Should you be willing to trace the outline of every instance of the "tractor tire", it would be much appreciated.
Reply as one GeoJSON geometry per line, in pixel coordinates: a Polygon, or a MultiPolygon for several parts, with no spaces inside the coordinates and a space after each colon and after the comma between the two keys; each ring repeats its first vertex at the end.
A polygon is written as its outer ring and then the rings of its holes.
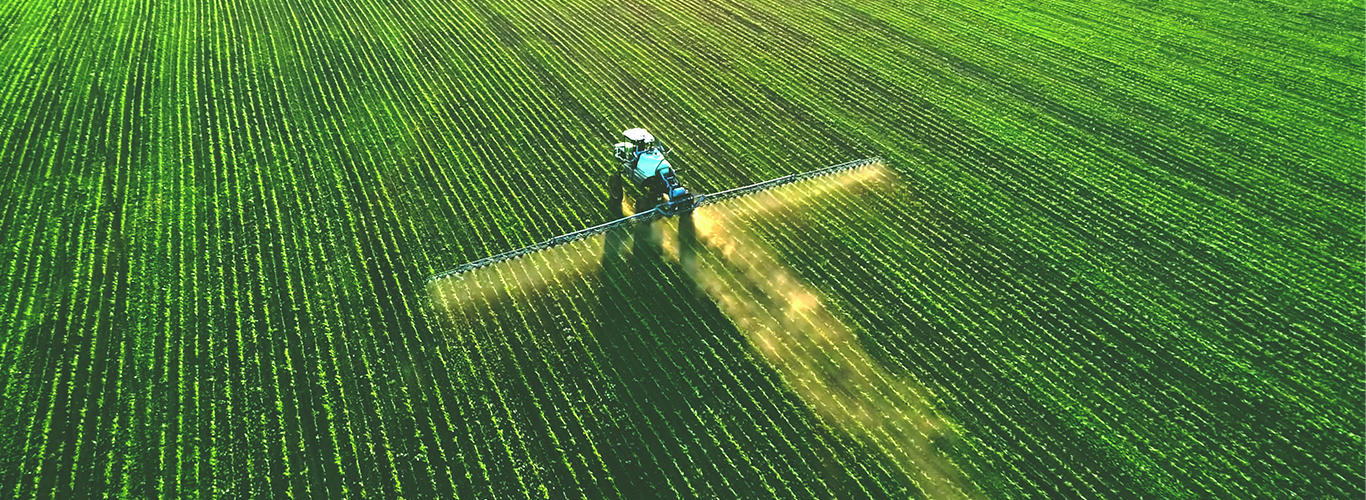
{"type": "Polygon", "coordinates": [[[621,173],[617,172],[612,174],[609,178],[609,192],[610,200],[620,202],[624,195],[624,188],[623,190],[624,181],[621,173]]]}

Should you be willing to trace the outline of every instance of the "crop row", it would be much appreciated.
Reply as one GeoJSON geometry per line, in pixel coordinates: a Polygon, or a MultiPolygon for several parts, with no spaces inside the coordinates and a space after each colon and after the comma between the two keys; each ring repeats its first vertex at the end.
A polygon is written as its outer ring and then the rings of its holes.
{"type": "MultiPolygon", "coordinates": [[[[854,283],[866,278],[880,283],[877,288],[886,287],[888,294],[859,297],[857,304],[873,304],[891,297],[916,297],[925,293],[912,291],[924,287],[942,290],[929,296],[930,303],[942,308],[951,304],[954,296],[965,297],[969,301],[949,310],[962,317],[954,322],[961,328],[964,322],[981,326],[994,325],[983,332],[983,337],[1007,341],[1002,345],[960,346],[948,349],[949,357],[932,362],[910,372],[943,374],[945,370],[935,370],[944,362],[975,352],[992,353],[984,359],[1011,359],[1013,351],[1027,357],[1020,359],[1033,369],[1018,374],[1023,376],[1040,369],[1045,373],[1061,369],[1059,376],[1045,378],[1053,380],[1048,385],[1060,384],[1064,387],[1073,386],[1081,379],[1097,385],[1081,389],[1068,389],[1061,393],[1068,399],[1058,402],[1057,407],[1076,409],[1087,408],[1097,403],[1083,404],[1079,401],[1067,401],[1080,395],[1095,395],[1106,411],[1083,417],[1088,420],[1082,429],[1104,428],[1106,420],[1119,418],[1115,423],[1125,428],[1138,423],[1131,431],[1135,439],[1149,439],[1161,435],[1175,435],[1177,443],[1199,443],[1201,434],[1179,427],[1164,429],[1160,422],[1174,419],[1187,425],[1206,428],[1218,422],[1238,419],[1237,412],[1224,413],[1220,399],[1210,399],[1227,390],[1201,381],[1200,370],[1182,369],[1162,361],[1173,353],[1179,359],[1201,352],[1200,348],[1188,350],[1175,346],[1143,347],[1141,338],[1136,338],[1132,318],[1115,317],[1124,308],[1108,311],[1097,306],[1105,303],[1092,291],[1088,292],[1092,299],[1081,299],[1075,286],[1057,273],[1039,272],[1017,258],[1018,253],[998,248],[975,248],[965,242],[962,247],[956,246],[946,250],[949,261],[927,262],[922,258],[910,259],[920,264],[914,267],[900,266],[896,269],[913,269],[921,267],[951,270],[958,266],[976,270],[959,276],[974,277],[958,285],[945,285],[945,279],[953,280],[955,273],[919,278],[913,277],[926,271],[915,271],[904,279],[886,281],[877,274],[854,273],[849,261],[833,267],[839,271],[821,275],[823,279],[839,280],[842,275],[854,283]],[[1132,387],[1107,377],[1107,373],[1135,364],[1155,370],[1154,364],[1164,365],[1163,372],[1185,372],[1196,378],[1176,381],[1177,386],[1159,376],[1132,387]],[[1109,358],[1115,368],[1099,369],[1082,377],[1075,376],[1078,369],[1092,371],[1086,367],[1108,358],[1095,351],[1097,347],[1128,350],[1137,347],[1143,351],[1131,351],[1119,358],[1109,358]],[[1051,335],[1057,343],[1055,348],[1030,352],[1038,340],[1012,346],[1022,334],[1030,339],[1037,333],[1051,332],[1066,332],[1066,336],[1051,335]],[[1026,287],[1014,294],[1007,284],[1019,279],[1028,280],[1016,285],[1026,287]],[[1048,302],[1062,300],[1073,308],[1067,310],[1048,302]],[[1136,411],[1154,413],[1148,416],[1122,417],[1136,411]],[[1022,305],[1013,305],[1008,298],[1028,299],[1022,305]],[[974,256],[971,260],[952,256],[959,253],[974,256]],[[1150,390],[1161,396],[1149,403],[1150,390]],[[908,285],[915,287],[899,294],[896,290],[908,285]],[[989,333],[1002,327],[1005,332],[997,334],[989,333]],[[1091,349],[1077,350],[1078,343],[1091,349]],[[1074,307],[1092,303],[1082,310],[1074,307]],[[1165,349],[1175,348],[1174,352],[1166,354],[1165,349]],[[1049,366],[1062,360],[1060,367],[1049,366]],[[1087,337],[1093,335],[1097,338],[1088,341],[1087,337]],[[1104,414],[1108,418],[1095,420],[1104,414]],[[992,269],[1001,269],[997,272],[987,272],[992,269]],[[1012,322],[1020,327],[1009,327],[1012,322]],[[992,277],[983,282],[983,276],[992,277]],[[1040,300],[1045,302],[1027,305],[1040,300]],[[1156,409],[1151,405],[1161,403],[1156,409]],[[1069,350],[1076,352],[1069,356],[1069,350]]],[[[847,224],[855,227],[866,224],[856,208],[851,215],[847,207],[843,206],[830,215],[814,216],[814,220],[830,221],[832,228],[847,224]]],[[[899,346],[887,350],[895,356],[903,356],[924,350],[914,347],[924,342],[919,339],[907,345],[895,340],[898,336],[890,332],[881,332],[885,339],[899,346]]],[[[1244,448],[1258,442],[1256,436],[1238,432],[1231,436],[1230,445],[1242,450],[1229,450],[1225,456],[1236,456],[1250,451],[1244,448]]],[[[900,329],[908,325],[922,324],[926,327],[943,320],[926,322],[935,315],[910,309],[922,318],[910,318],[906,321],[891,323],[898,326],[878,325],[882,328],[900,329]]],[[[1062,442],[1082,442],[1120,438],[1126,434],[1102,432],[1088,439],[1072,438],[1062,442]]],[[[869,251],[843,248],[820,253],[824,255],[869,255],[869,251]]],[[[906,221],[907,234],[916,234],[926,221],[918,216],[914,222],[906,221]]],[[[901,214],[903,205],[888,205],[882,213],[901,214]]],[[[928,242],[943,241],[944,236],[930,233],[921,238],[928,242]]],[[[1318,467],[1332,467],[1332,460],[1314,459],[1318,467]]],[[[965,362],[963,370],[969,373],[980,372],[980,368],[973,369],[971,361],[965,362]]],[[[884,314],[854,314],[855,318],[876,318],[884,314]]],[[[800,249],[812,248],[812,242],[802,239],[800,249]]],[[[867,231],[880,226],[874,225],[853,231],[867,231]]],[[[891,255],[906,255],[904,251],[892,251],[891,255]]],[[[1037,429],[1038,426],[1023,425],[1022,428],[1037,429]]],[[[917,238],[906,239],[884,241],[913,241],[917,238]]],[[[1045,392],[1044,396],[1056,399],[1058,394],[1049,396],[1045,392]]],[[[1226,468],[1235,468],[1237,464],[1227,464],[1226,468]]],[[[1198,446],[1213,446],[1208,441],[1198,446]]],[[[1005,366],[997,366],[992,371],[1001,370],[1005,366]]],[[[883,242],[871,242],[876,247],[883,242]]],[[[1023,380],[1036,379],[1031,375],[1023,380]]],[[[1014,370],[1004,370],[1006,375],[1014,370]]],[[[900,226],[891,222],[890,227],[900,226]]],[[[904,262],[905,256],[896,261],[904,262]]]]}
{"type": "MultiPolygon", "coordinates": [[[[500,401],[508,408],[526,408],[528,398],[538,414],[551,421],[545,431],[553,441],[590,443],[622,492],[691,496],[701,494],[744,495],[792,495],[792,488],[811,476],[806,461],[766,463],[760,457],[778,458],[796,452],[790,448],[809,437],[783,429],[810,424],[801,420],[764,421],[791,404],[780,399],[774,408],[773,394],[752,385],[750,362],[728,362],[715,356],[736,357],[737,340],[699,320],[710,313],[693,309],[706,303],[674,304],[669,299],[679,287],[678,276],[666,266],[646,261],[649,249],[638,239],[630,261],[604,266],[601,279],[557,283],[524,301],[548,307],[516,308],[503,301],[472,313],[464,312],[453,330],[461,332],[458,344],[481,357],[500,401]],[[581,435],[547,415],[578,414],[581,435]],[[659,296],[660,306],[647,310],[630,306],[659,296]],[[547,376],[563,381],[550,388],[535,379],[547,376]],[[668,394],[687,395],[688,401],[666,403],[668,394]],[[766,451],[745,450],[761,443],[769,443],[766,451]],[[753,434],[769,428],[767,440],[753,434]],[[743,416],[738,426],[723,422],[743,416]],[[739,383],[716,386],[732,378],[739,383]],[[583,367],[592,367],[588,376],[582,374],[583,367]],[[781,480],[764,480],[773,473],[781,480]],[[722,424],[719,434],[712,422],[722,424]]],[[[514,270],[503,270],[511,283],[527,282],[517,273],[541,273],[562,265],[531,256],[514,270]]],[[[547,441],[545,435],[519,433],[519,440],[502,444],[523,449],[531,457],[540,458],[536,443],[547,441]]],[[[604,255],[596,239],[570,244],[594,263],[604,255]]],[[[538,419],[512,419],[505,426],[538,419]]]]}
{"type": "MultiPolygon", "coordinates": [[[[1341,60],[1344,35],[1298,36],[1323,20],[1292,14],[1168,23],[1208,8],[1228,12],[1233,4],[1144,6],[1115,16],[1109,6],[1050,4],[1012,11],[1002,7],[728,1],[413,3],[206,0],[202,2],[19,3],[0,12],[0,200],[0,343],[4,468],[4,496],[337,497],[557,496],[888,497],[920,473],[902,460],[918,452],[895,426],[847,431],[802,397],[815,394],[754,348],[742,323],[690,289],[689,275],[634,234],[622,261],[601,260],[620,234],[565,248],[576,267],[604,269],[581,283],[554,279],[561,262],[534,256],[521,268],[550,284],[535,294],[483,303],[450,319],[430,312],[419,283],[432,272],[603,221],[607,145],[622,128],[645,125],[673,145],[689,187],[711,191],[872,154],[888,157],[907,182],[895,193],[834,194],[790,219],[746,218],[735,230],[757,233],[889,373],[868,394],[905,403],[919,386],[960,437],[935,444],[989,496],[1149,494],[1280,495],[1295,491],[1350,496],[1357,414],[1339,402],[1359,399],[1359,350],[1346,343],[1360,314],[1360,263],[1347,256],[1361,232],[1344,214],[1360,213],[1359,156],[1340,124],[1356,91],[1340,80],[1360,64],[1341,60]],[[1200,48],[1187,57],[1155,59],[1146,48],[1200,48]],[[1301,79],[1279,54],[1289,49],[1314,73],[1301,79]]],[[[860,351],[790,343],[787,354],[836,366],[862,366],[860,351]]],[[[732,295],[761,301],[763,283],[732,295]]]]}

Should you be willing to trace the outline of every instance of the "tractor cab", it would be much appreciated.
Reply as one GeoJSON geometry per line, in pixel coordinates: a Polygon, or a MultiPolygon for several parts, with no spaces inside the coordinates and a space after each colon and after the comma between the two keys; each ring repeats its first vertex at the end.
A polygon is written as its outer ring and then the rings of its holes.
{"type": "Polygon", "coordinates": [[[648,149],[656,145],[655,139],[649,132],[642,128],[634,128],[623,131],[623,136],[640,150],[648,149]]]}
{"type": "Polygon", "coordinates": [[[614,154],[620,161],[634,163],[637,156],[649,150],[659,148],[660,146],[649,132],[642,128],[633,128],[623,132],[626,141],[614,144],[614,154]]]}

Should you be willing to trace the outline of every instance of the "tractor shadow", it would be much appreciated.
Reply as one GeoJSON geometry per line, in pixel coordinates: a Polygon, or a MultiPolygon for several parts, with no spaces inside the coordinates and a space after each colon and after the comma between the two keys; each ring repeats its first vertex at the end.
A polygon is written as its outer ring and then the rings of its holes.
{"type": "MultiPolygon", "coordinates": [[[[664,275],[666,271],[661,250],[651,242],[651,223],[609,231],[605,236],[597,298],[604,320],[595,333],[606,363],[604,376],[615,379],[613,394],[606,395],[612,417],[598,433],[606,442],[604,458],[621,493],[628,498],[652,498],[666,496],[667,480],[658,462],[668,455],[657,431],[670,426],[672,410],[688,403],[674,400],[675,391],[663,389],[672,385],[666,378],[659,343],[653,336],[668,331],[665,325],[673,314],[664,275]]],[[[609,198],[606,203],[606,220],[614,220],[627,214],[621,198],[609,198]]],[[[647,210],[643,203],[637,203],[636,210],[647,210]]]]}
{"type": "MultiPolygon", "coordinates": [[[[605,376],[615,379],[607,399],[612,418],[599,429],[599,435],[607,444],[600,449],[621,494],[627,498],[656,498],[676,496],[678,476],[695,476],[698,471],[680,470],[679,460],[690,455],[694,463],[725,463],[724,451],[696,439],[708,431],[697,417],[694,408],[723,405],[717,374],[709,372],[701,349],[702,339],[716,325],[729,325],[722,313],[712,303],[693,294],[693,285],[667,257],[658,221],[606,233],[596,299],[604,321],[593,331],[606,363],[605,376]]],[[[722,471],[738,494],[762,487],[752,479],[722,471]]],[[[606,200],[608,221],[627,215],[620,198],[606,200]]],[[[634,205],[636,213],[654,207],[647,199],[634,205]]],[[[712,476],[705,483],[722,483],[712,476]]]]}
{"type": "MultiPolygon", "coordinates": [[[[618,256],[612,263],[604,260],[600,307],[607,312],[614,305],[625,305],[631,314],[605,315],[617,324],[608,329],[613,348],[628,347],[610,355],[628,380],[623,398],[663,409],[692,403],[689,389],[722,377],[725,372],[684,374],[677,364],[659,363],[656,353],[706,358],[702,352],[688,350],[691,345],[707,344],[715,327],[738,338],[756,356],[748,363],[770,369],[822,422],[837,429],[892,467],[894,477],[879,482],[893,490],[917,491],[931,498],[982,498],[970,480],[946,457],[943,449],[956,441],[951,428],[934,412],[924,387],[891,369],[864,347],[853,329],[827,305],[831,299],[803,279],[758,232],[749,219],[756,213],[801,225],[805,217],[818,216],[821,199],[878,178],[876,169],[785,187],[777,193],[748,198],[742,203],[722,203],[632,228],[632,233],[604,243],[617,245],[602,254],[618,256]],[[651,321],[627,325],[626,317],[645,317],[651,321]],[[688,322],[706,317],[705,325],[688,322]],[[642,385],[633,391],[632,382],[642,385]]],[[[843,496],[839,471],[826,471],[825,484],[835,496],[843,496]]],[[[672,415],[659,416],[674,429],[684,429],[689,422],[666,422],[672,415]]],[[[652,471],[625,469],[633,477],[648,478],[652,471]]],[[[663,492],[644,490],[635,493],[644,497],[663,492]]],[[[632,464],[648,463],[648,457],[638,457],[632,464]]],[[[727,369],[747,363],[721,363],[727,369]]],[[[636,449],[648,449],[642,441],[636,449]]],[[[651,436],[637,435],[643,442],[651,436]]]]}
{"type": "MultiPolygon", "coordinates": [[[[660,498],[687,495],[691,487],[698,497],[741,498],[771,496],[762,473],[755,472],[765,464],[830,464],[829,468],[816,467],[834,499],[848,496],[839,485],[847,480],[846,463],[867,457],[834,457],[835,452],[812,442],[800,447],[771,441],[771,436],[756,432],[758,427],[793,434],[821,433],[828,440],[839,439],[820,427],[806,427],[815,421],[794,422],[768,394],[753,398],[744,394],[781,383],[767,366],[756,364],[745,336],[685,270],[698,253],[707,251],[698,239],[692,212],[677,216],[677,233],[667,230],[676,221],[667,219],[607,232],[603,244],[596,299],[602,323],[592,328],[604,364],[602,371],[613,390],[601,396],[610,418],[600,421],[595,440],[617,488],[624,498],[660,498]],[[739,459],[738,455],[764,449],[764,456],[739,459]]],[[[654,207],[653,199],[624,205],[619,198],[606,200],[606,219],[611,220],[643,211],[654,207]]],[[[801,481],[801,477],[780,477],[786,481],[801,481]]]]}

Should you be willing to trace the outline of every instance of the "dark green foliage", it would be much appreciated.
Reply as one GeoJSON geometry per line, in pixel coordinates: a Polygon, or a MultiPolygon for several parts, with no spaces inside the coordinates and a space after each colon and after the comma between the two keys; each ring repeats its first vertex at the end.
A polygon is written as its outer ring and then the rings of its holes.
{"type": "Polygon", "coordinates": [[[669,142],[691,188],[712,191],[866,156],[883,156],[905,181],[902,192],[828,200],[799,220],[755,220],[756,230],[830,305],[880,363],[932,390],[933,404],[963,435],[935,443],[991,498],[1360,498],[1363,494],[1363,298],[1363,8],[1358,3],[893,1],[679,0],[543,2],[64,1],[0,2],[0,482],[1,497],[517,498],[528,497],[904,498],[918,493],[864,443],[823,423],[675,267],[643,252],[590,281],[485,310],[454,326],[432,314],[421,280],[436,271],[603,221],[610,145],[624,127],[645,126],[669,142]]]}

